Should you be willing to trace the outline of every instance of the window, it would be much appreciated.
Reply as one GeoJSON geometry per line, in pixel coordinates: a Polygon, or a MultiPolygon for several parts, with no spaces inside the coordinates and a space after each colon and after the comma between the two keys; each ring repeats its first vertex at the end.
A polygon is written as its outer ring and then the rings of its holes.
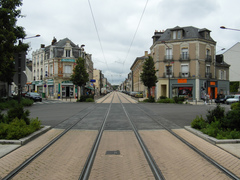
{"type": "Polygon", "coordinates": [[[181,67],[181,77],[188,77],[189,75],[189,65],[187,64],[182,64],[181,67]]]}
{"type": "Polygon", "coordinates": [[[188,48],[183,48],[181,54],[181,59],[184,60],[188,60],[189,57],[188,52],[188,48]]]}
{"type": "Polygon", "coordinates": [[[176,39],[176,35],[177,31],[173,31],[173,39],[176,39]]]}
{"type": "Polygon", "coordinates": [[[172,72],[173,68],[172,65],[166,65],[165,68],[167,78],[168,76],[172,77],[172,72]]]}
{"type": "Polygon", "coordinates": [[[53,65],[50,65],[50,76],[52,76],[53,72],[53,65]]]}
{"type": "Polygon", "coordinates": [[[226,80],[226,71],[223,70],[219,70],[219,79],[224,80],[226,80]]]}
{"type": "Polygon", "coordinates": [[[179,31],[181,30],[177,31],[177,39],[181,39],[181,31],[179,31]]]}
{"type": "Polygon", "coordinates": [[[72,66],[70,65],[65,65],[64,69],[64,73],[72,73],[72,66]]]}
{"type": "Polygon", "coordinates": [[[206,78],[211,78],[210,67],[210,65],[207,65],[206,68],[206,78]]]}
{"type": "Polygon", "coordinates": [[[206,73],[209,74],[210,72],[210,66],[206,66],[206,73]]]}
{"type": "Polygon", "coordinates": [[[172,49],[171,48],[167,48],[166,51],[166,59],[168,60],[172,59],[172,49]]]}
{"type": "Polygon", "coordinates": [[[180,30],[176,31],[173,31],[173,39],[181,39],[182,31],[180,30]]]}
{"type": "Polygon", "coordinates": [[[71,50],[66,50],[66,57],[70,57],[70,54],[71,50]]]}

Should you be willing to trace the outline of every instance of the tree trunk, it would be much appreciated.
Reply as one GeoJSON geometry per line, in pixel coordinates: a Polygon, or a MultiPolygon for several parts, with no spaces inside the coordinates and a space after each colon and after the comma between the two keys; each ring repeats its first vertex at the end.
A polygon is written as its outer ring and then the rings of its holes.
{"type": "Polygon", "coordinates": [[[148,98],[152,97],[151,96],[150,87],[148,87],[148,98]]]}

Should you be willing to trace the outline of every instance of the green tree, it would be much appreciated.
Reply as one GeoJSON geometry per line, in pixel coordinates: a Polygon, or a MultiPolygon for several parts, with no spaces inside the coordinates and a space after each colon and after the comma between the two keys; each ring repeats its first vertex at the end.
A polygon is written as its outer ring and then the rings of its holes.
{"type": "Polygon", "coordinates": [[[237,82],[230,82],[230,92],[238,92],[239,84],[238,80],[237,82]]]}
{"type": "Polygon", "coordinates": [[[71,79],[70,79],[73,83],[73,84],[81,87],[86,85],[86,82],[90,81],[89,80],[89,76],[84,65],[84,59],[80,57],[80,58],[77,59],[75,68],[73,70],[73,74],[71,75],[71,79]]]}
{"type": "Polygon", "coordinates": [[[19,39],[23,39],[26,35],[24,31],[24,28],[16,25],[17,19],[21,17],[21,11],[22,10],[18,9],[22,4],[22,0],[0,0],[0,81],[6,82],[9,84],[11,84],[13,80],[13,76],[15,72],[14,65],[15,59],[14,61],[15,53],[27,50],[28,46],[27,44],[23,44],[20,42],[17,46],[17,42],[19,39]]]}
{"type": "Polygon", "coordinates": [[[146,59],[143,65],[143,69],[141,74],[140,75],[141,80],[146,87],[147,85],[148,91],[148,97],[152,96],[151,95],[150,92],[150,88],[154,86],[158,82],[156,74],[157,70],[155,70],[154,62],[152,57],[150,56],[149,55],[148,59],[146,59]]]}

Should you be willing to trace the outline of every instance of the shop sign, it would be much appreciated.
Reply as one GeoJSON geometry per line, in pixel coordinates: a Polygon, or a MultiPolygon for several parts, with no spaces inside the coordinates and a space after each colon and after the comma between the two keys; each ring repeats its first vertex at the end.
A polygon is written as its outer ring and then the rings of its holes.
{"type": "Polygon", "coordinates": [[[63,59],[60,61],[65,62],[75,62],[75,59],[63,59]]]}
{"type": "Polygon", "coordinates": [[[53,79],[49,79],[47,82],[48,85],[53,85],[54,84],[53,79]]]}
{"type": "Polygon", "coordinates": [[[72,81],[62,81],[62,85],[73,85],[72,81]]]}
{"type": "Polygon", "coordinates": [[[187,83],[187,79],[178,79],[178,83],[187,83]]]}
{"type": "Polygon", "coordinates": [[[215,86],[216,84],[216,82],[210,82],[211,87],[212,86],[215,86]]]}

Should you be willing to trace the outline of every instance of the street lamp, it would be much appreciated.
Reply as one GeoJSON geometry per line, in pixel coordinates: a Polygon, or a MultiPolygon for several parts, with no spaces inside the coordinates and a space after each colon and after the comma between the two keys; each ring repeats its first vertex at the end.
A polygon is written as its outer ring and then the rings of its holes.
{"type": "Polygon", "coordinates": [[[231,30],[240,31],[240,29],[226,28],[228,27],[223,26],[219,27],[222,29],[226,29],[231,30]]]}

